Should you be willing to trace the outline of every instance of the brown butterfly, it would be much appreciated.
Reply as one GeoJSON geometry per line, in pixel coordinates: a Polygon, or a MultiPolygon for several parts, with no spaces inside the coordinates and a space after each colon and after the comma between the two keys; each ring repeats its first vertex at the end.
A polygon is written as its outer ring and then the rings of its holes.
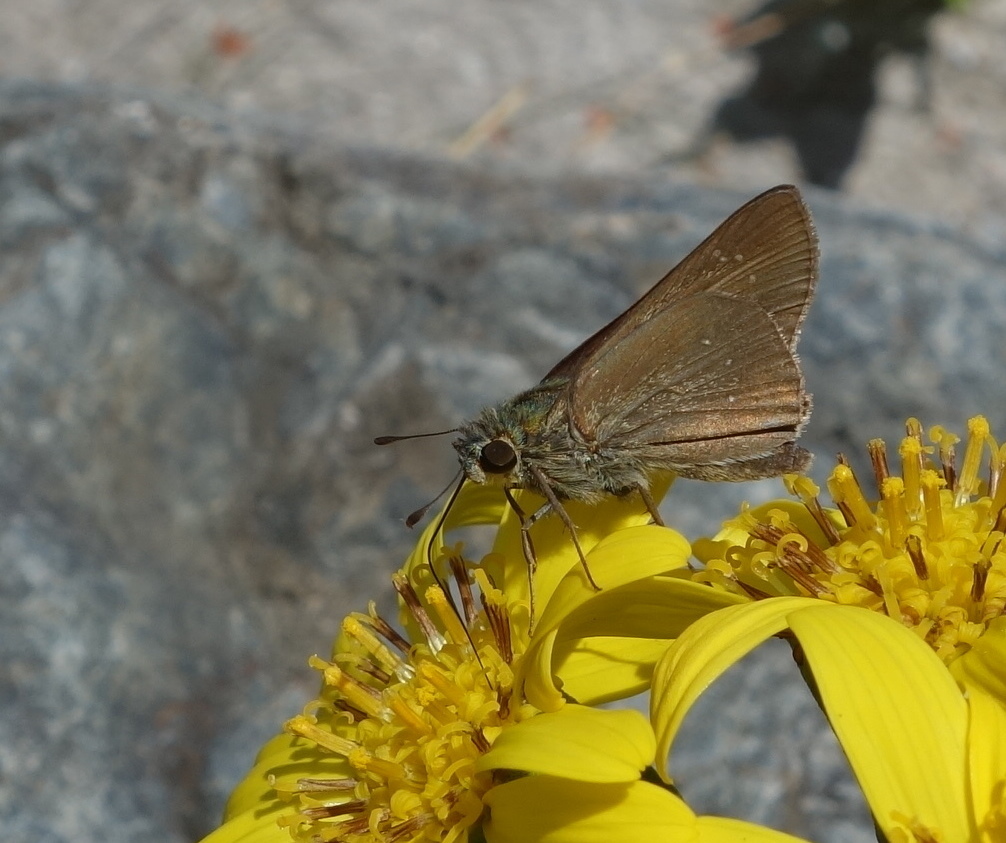
{"type": "MultiPolygon", "coordinates": [[[[451,501],[465,482],[500,485],[521,521],[524,552],[533,574],[536,559],[528,530],[541,516],[554,511],[568,528],[588,577],[595,587],[563,500],[596,502],[607,496],[639,492],[656,522],[662,523],[649,490],[652,476],[659,471],[702,480],[741,481],[800,471],[809,464],[810,454],[793,443],[809,417],[811,403],[794,349],[813,293],[818,269],[817,237],[808,211],[795,187],[779,186],[759,195],[734,213],[641,299],[567,355],[536,386],[484,411],[475,419],[460,426],[455,443],[464,476],[451,501]],[[523,512],[510,492],[525,488],[544,496],[546,503],[531,515],[523,512]]],[[[411,437],[380,437],[378,445],[411,437]]],[[[412,525],[424,514],[428,506],[409,517],[412,525]]]]}

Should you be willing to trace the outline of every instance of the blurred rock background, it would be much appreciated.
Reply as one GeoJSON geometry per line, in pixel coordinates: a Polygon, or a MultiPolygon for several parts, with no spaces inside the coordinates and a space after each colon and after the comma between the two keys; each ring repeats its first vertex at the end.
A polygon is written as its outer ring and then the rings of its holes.
{"type": "MultiPolygon", "coordinates": [[[[535,381],[565,350],[627,305],[747,197],[781,181],[804,183],[798,155],[777,125],[750,143],[717,116],[751,90],[759,41],[743,28],[786,5],[679,2],[279,2],[155,3],[150,0],[16,3],[0,1],[0,495],[0,695],[0,824],[6,841],[192,841],[212,828],[226,795],[258,747],[315,689],[305,657],[326,650],[344,612],[380,595],[411,541],[400,519],[438,490],[454,472],[450,445],[374,449],[374,434],[442,428],[535,381]]],[[[816,412],[805,437],[823,477],[832,451],[845,450],[864,471],[863,443],[877,434],[895,441],[907,414],[955,426],[982,410],[1002,436],[1006,421],[1002,394],[1006,210],[1006,0],[978,0],[933,18],[924,74],[915,51],[895,50],[878,63],[860,140],[839,192],[807,187],[824,251],[819,293],[800,346],[816,412]]],[[[872,830],[842,760],[781,648],[726,678],[680,748],[683,791],[697,808],[758,820],[819,841],[868,840],[872,830]]],[[[669,521],[693,535],[711,531],[741,502],[780,494],[776,481],[737,487],[679,483],[663,507],[669,521]]],[[[820,44],[845,44],[830,20],[820,44]]]]}

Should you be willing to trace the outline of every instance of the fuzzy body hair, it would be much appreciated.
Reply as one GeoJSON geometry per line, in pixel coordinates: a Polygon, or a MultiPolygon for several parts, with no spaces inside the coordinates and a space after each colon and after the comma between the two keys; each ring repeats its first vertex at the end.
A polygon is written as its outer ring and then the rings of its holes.
{"type": "MultiPolygon", "coordinates": [[[[507,401],[484,409],[475,419],[460,426],[458,438],[453,442],[466,478],[475,483],[533,490],[547,497],[539,477],[559,499],[597,503],[609,494],[622,495],[639,488],[650,490],[652,474],[666,470],[687,478],[711,481],[735,481],[755,479],[803,471],[810,463],[810,453],[791,442],[796,432],[789,427],[747,433],[748,443],[736,458],[701,460],[695,448],[697,442],[630,442],[622,435],[616,447],[588,439],[576,426],[570,412],[570,379],[563,377],[549,379],[507,401]],[[511,470],[499,473],[486,472],[481,461],[483,447],[497,439],[509,443],[517,458],[511,470]]],[[[809,400],[805,398],[804,416],[809,413],[809,400]]]]}
{"type": "Polygon", "coordinates": [[[478,484],[493,483],[510,488],[526,488],[544,495],[532,466],[546,479],[551,490],[559,499],[597,503],[609,494],[620,495],[639,487],[649,488],[649,474],[655,467],[642,451],[636,453],[623,447],[607,448],[586,440],[571,422],[569,411],[569,379],[559,378],[545,381],[505,402],[486,408],[472,421],[462,425],[453,444],[459,455],[461,466],[468,479],[478,484]],[[480,456],[485,445],[494,440],[504,440],[512,446],[518,460],[509,472],[497,474],[487,473],[481,465],[480,456]]]}

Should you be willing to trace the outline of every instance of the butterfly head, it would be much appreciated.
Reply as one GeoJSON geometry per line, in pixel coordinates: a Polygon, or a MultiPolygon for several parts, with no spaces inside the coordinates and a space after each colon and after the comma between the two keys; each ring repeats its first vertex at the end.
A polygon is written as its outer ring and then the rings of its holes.
{"type": "Polygon", "coordinates": [[[518,487],[524,485],[524,468],[522,463],[519,437],[515,436],[495,419],[484,415],[475,421],[461,427],[459,437],[452,443],[458,453],[461,466],[467,478],[474,483],[518,487]]]}

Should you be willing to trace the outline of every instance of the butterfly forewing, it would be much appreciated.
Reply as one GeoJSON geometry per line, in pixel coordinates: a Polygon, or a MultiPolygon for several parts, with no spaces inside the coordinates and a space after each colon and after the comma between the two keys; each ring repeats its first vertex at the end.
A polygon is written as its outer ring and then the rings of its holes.
{"type": "Polygon", "coordinates": [[[571,386],[571,422],[585,439],[604,447],[630,450],[661,445],[666,464],[717,463],[755,458],[792,439],[807,415],[802,378],[796,361],[769,316],[742,301],[717,293],[702,293],[679,302],[674,309],[659,313],[605,349],[593,366],[584,369],[571,386]],[[653,349],[660,346],[660,360],[655,366],[653,349]],[[621,375],[616,381],[607,376],[613,369],[621,375]]]}
{"type": "Polygon", "coordinates": [[[653,288],[642,301],[652,298],[650,312],[658,311],[677,299],[703,290],[722,293],[756,303],[777,325],[791,348],[795,348],[799,328],[808,309],[817,273],[818,252],[816,235],[808,212],[795,187],[784,186],[773,189],[752,200],[730,217],[653,288]]]}
{"type": "Polygon", "coordinates": [[[818,250],[816,237],[810,216],[795,187],[783,185],[769,190],[742,206],[635,304],[598,331],[559,362],[544,378],[573,377],[610,343],[637,329],[639,325],[683,298],[702,292],[717,291],[750,301],[769,315],[785,338],[789,348],[795,348],[799,327],[808,309],[817,273],[818,250]]]}
{"type": "MultiPolygon", "coordinates": [[[[817,270],[817,244],[810,218],[795,188],[783,187],[761,194],[734,214],[634,306],[575,351],[553,370],[570,377],[569,406],[571,424],[586,442],[613,449],[647,449],[648,456],[688,474],[691,466],[738,464],[759,461],[792,442],[809,414],[809,402],[793,349],[812,294],[817,270]]],[[[701,468],[694,475],[710,474],[701,468]]]]}

